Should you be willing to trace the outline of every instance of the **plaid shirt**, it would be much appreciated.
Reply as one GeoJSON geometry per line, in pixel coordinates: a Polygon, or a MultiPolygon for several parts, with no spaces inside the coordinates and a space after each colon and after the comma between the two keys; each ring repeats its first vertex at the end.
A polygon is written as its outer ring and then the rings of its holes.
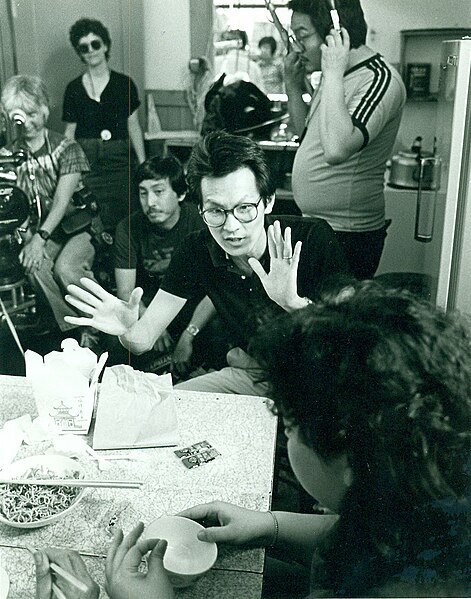
{"type": "MultiPolygon", "coordinates": [[[[16,185],[26,193],[31,202],[39,194],[43,215],[49,212],[57,185],[61,176],[69,174],[89,172],[90,168],[88,161],[81,147],[76,141],[68,139],[56,132],[47,130],[46,143],[36,152],[28,151],[29,159],[15,169],[18,177],[16,185]]],[[[0,150],[0,154],[7,155],[20,149],[27,149],[24,142],[17,140],[7,147],[0,150]]],[[[82,189],[83,185],[81,177],[76,190],[82,189]]]]}

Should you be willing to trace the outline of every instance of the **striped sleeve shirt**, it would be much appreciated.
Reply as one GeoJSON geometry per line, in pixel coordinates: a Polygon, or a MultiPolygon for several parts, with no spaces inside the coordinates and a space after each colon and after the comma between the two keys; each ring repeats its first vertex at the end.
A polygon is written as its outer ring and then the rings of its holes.
{"type": "Polygon", "coordinates": [[[378,230],[384,223],[384,200],[383,196],[385,164],[391,154],[399,126],[405,99],[405,89],[399,74],[378,53],[346,71],[344,77],[345,99],[353,124],[364,135],[361,149],[339,165],[331,165],[326,162],[322,148],[318,115],[323,87],[321,83],[312,101],[307,121],[307,129],[294,161],[292,182],[294,198],[303,214],[323,218],[336,230],[356,232],[378,230]]]}

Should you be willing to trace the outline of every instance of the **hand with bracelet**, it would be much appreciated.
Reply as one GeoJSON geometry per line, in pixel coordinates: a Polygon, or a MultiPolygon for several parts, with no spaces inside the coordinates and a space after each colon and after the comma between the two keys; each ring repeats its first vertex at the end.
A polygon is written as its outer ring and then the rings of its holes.
{"type": "Polygon", "coordinates": [[[214,501],[210,503],[198,505],[180,512],[178,515],[197,521],[205,526],[205,530],[198,533],[198,538],[203,541],[229,544],[234,545],[246,545],[262,547],[275,546],[278,536],[278,521],[273,512],[262,512],[248,509],[220,501],[214,501]]]}

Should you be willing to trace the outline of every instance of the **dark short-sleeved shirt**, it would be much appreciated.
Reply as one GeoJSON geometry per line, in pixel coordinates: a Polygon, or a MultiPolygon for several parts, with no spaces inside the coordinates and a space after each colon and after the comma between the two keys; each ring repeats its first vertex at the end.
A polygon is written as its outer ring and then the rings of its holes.
{"type": "MultiPolygon", "coordinates": [[[[179,297],[189,299],[201,290],[210,297],[232,340],[233,344],[246,349],[250,339],[267,313],[274,314],[283,313],[283,309],[275,304],[267,295],[257,275],[248,276],[241,274],[232,261],[212,237],[209,231],[205,229],[191,234],[174,254],[161,287],[165,291],[179,297]]],[[[298,270],[298,294],[314,299],[335,275],[345,274],[347,270],[344,256],[331,227],[323,219],[289,216],[266,217],[265,227],[279,219],[283,231],[287,225],[291,227],[293,248],[298,239],[303,243],[298,270]]],[[[269,255],[268,248],[260,261],[266,272],[269,270],[269,255]]]]}
{"type": "Polygon", "coordinates": [[[156,293],[167,270],[175,250],[189,233],[206,227],[195,205],[184,201],[181,205],[180,217],[176,225],[169,231],[162,231],[152,224],[140,209],[122,220],[117,226],[115,235],[114,254],[114,267],[120,269],[136,269],[136,284],[144,289],[144,302],[148,305],[156,293]]]}
{"type": "Polygon", "coordinates": [[[111,70],[109,82],[103,91],[99,103],[89,97],[82,83],[82,76],[77,77],[67,85],[64,96],[62,121],[78,124],[74,135],[77,139],[86,138],[100,138],[101,131],[108,130],[111,134],[111,139],[124,139],[128,138],[127,121],[128,117],[139,107],[140,102],[136,85],[129,76],[111,70]]]}

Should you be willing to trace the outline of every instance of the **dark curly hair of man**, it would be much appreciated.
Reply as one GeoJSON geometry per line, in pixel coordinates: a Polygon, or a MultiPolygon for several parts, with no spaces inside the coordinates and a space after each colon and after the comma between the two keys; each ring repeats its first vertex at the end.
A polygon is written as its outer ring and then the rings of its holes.
{"type": "Polygon", "coordinates": [[[353,482],[343,499],[337,524],[320,551],[316,565],[317,579],[337,597],[364,596],[373,589],[388,588],[392,596],[469,596],[471,576],[470,562],[471,540],[470,480],[471,456],[471,335],[466,322],[458,315],[445,313],[405,292],[384,289],[370,282],[332,294],[319,303],[281,318],[262,330],[253,342],[251,352],[263,367],[277,411],[293,426],[297,425],[302,441],[324,460],[345,454],[353,473],[353,482]]]}

